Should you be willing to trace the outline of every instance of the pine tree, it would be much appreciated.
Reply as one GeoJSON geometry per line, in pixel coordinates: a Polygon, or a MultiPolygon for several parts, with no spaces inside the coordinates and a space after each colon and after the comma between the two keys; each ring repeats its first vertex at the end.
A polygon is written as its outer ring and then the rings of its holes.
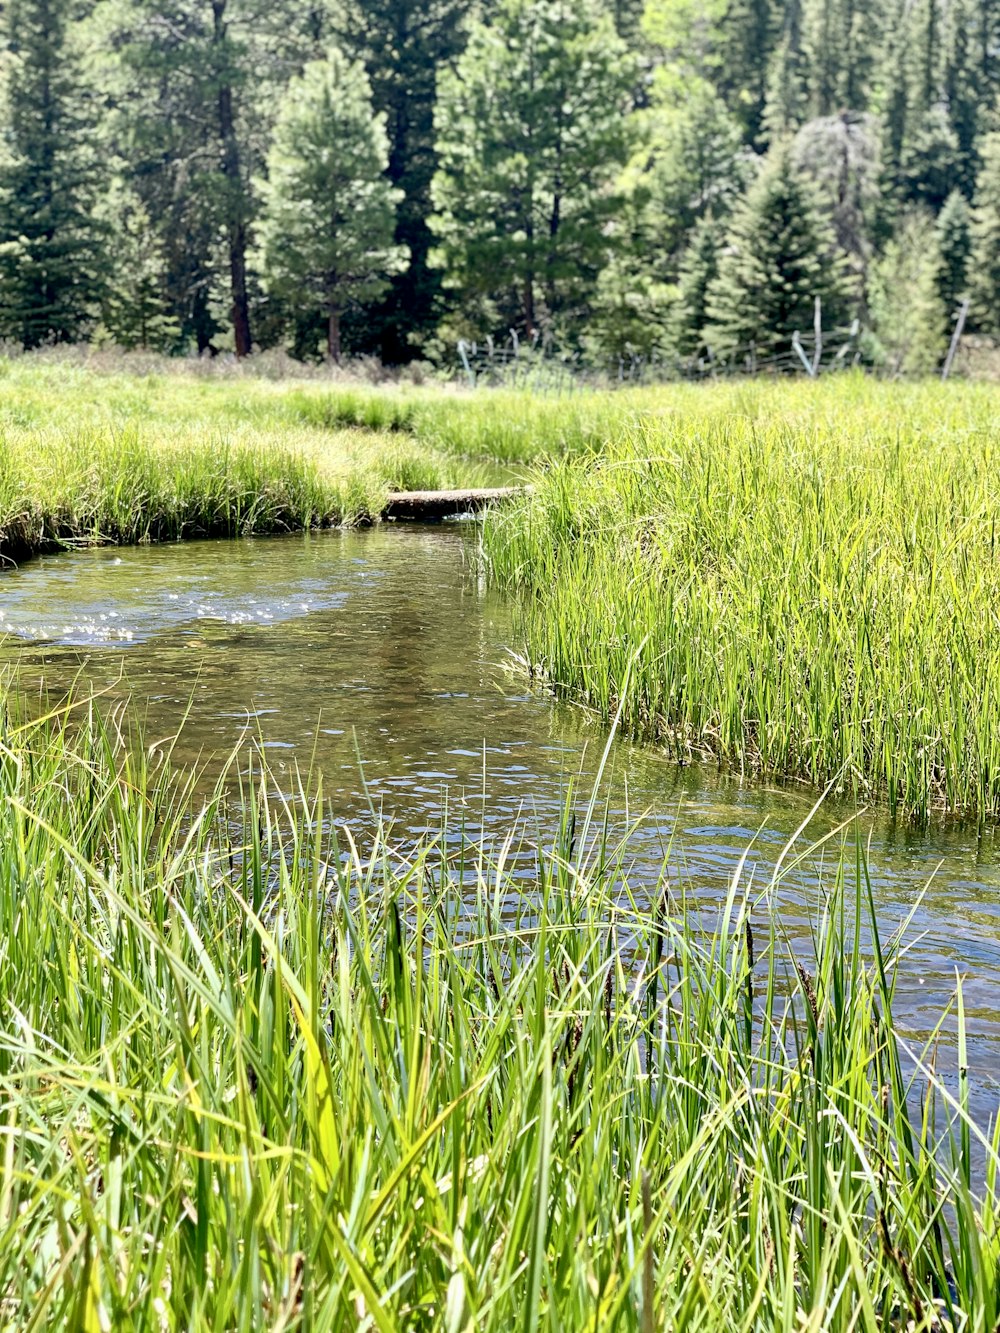
{"type": "Polygon", "coordinates": [[[268,160],[268,179],[261,189],[263,208],[259,231],[266,287],[279,296],[323,311],[327,326],[327,353],[332,362],[341,360],[341,316],[354,303],[376,299],[406,262],[406,252],[394,243],[395,208],[400,196],[387,179],[388,151],[384,117],[373,114],[370,89],[363,67],[333,50],[325,61],[311,62],[291,85],[281,107],[268,160]]]}
{"type": "Polygon", "coordinates": [[[972,217],[971,280],[972,314],[975,328],[996,337],[1000,336],[1000,132],[994,131],[984,137],[980,145],[982,164],[978,177],[972,217]]]}
{"type": "Polygon", "coordinates": [[[778,8],[773,0],[730,0],[721,27],[720,55],[717,85],[730,108],[743,122],[748,143],[756,143],[762,136],[769,83],[769,71],[774,44],[779,30],[778,8]]]}
{"type": "Polygon", "coordinates": [[[871,222],[877,200],[880,172],[878,130],[875,118],[865,113],[844,112],[839,115],[819,118],[804,125],[792,142],[793,165],[816,184],[818,209],[833,225],[839,250],[847,257],[861,287],[871,253],[871,222]]]}
{"type": "Polygon", "coordinates": [[[973,58],[974,23],[971,0],[954,0],[948,15],[944,86],[949,121],[956,138],[956,184],[968,198],[972,196],[978,164],[976,142],[979,132],[980,108],[988,105],[980,85],[980,73],[973,58]]]}
{"type": "Polygon", "coordinates": [[[679,267],[677,295],[670,325],[671,343],[676,355],[683,360],[689,360],[699,355],[706,348],[706,331],[709,321],[708,304],[709,292],[718,275],[719,227],[711,216],[702,219],[693,230],[687,247],[682,255],[679,267]]]}
{"type": "Polygon", "coordinates": [[[931,374],[938,368],[947,349],[948,319],[940,295],[940,253],[932,217],[926,209],[917,209],[903,215],[896,233],[873,268],[869,290],[869,304],[872,332],[868,340],[871,358],[892,373],[931,374]]]}
{"type": "Polygon", "coordinates": [[[934,212],[940,210],[951,191],[959,186],[961,178],[961,149],[946,108],[940,103],[929,109],[915,126],[904,149],[902,164],[903,185],[908,198],[915,203],[924,205],[934,212]]]}
{"type": "Polygon", "coordinates": [[[115,260],[104,291],[100,334],[126,350],[141,348],[167,352],[176,350],[180,336],[180,323],[170,314],[165,296],[166,260],[161,240],[139,195],[118,177],[100,204],[100,214],[106,221],[110,248],[115,260]]]}
{"type": "Polygon", "coordinates": [[[630,189],[646,197],[644,228],[647,234],[647,262],[667,277],[675,276],[677,252],[686,244],[691,228],[710,210],[717,219],[726,217],[752,176],[755,156],[743,147],[741,127],[709,82],[694,76],[679,78],[674,70],[658,70],[650,106],[641,119],[640,144],[632,158],[625,179],[630,189]]]}
{"type": "Polygon", "coordinates": [[[811,117],[825,117],[843,113],[859,113],[869,109],[875,77],[877,59],[882,43],[884,17],[881,5],[873,5],[864,0],[804,0],[803,25],[803,44],[807,51],[810,72],[809,109],[811,117]]]}
{"type": "Polygon", "coordinates": [[[590,0],[500,0],[489,23],[476,23],[455,71],[442,76],[437,116],[439,167],[433,186],[438,262],[443,265],[447,286],[458,293],[469,313],[478,301],[483,317],[504,327],[516,322],[529,336],[559,318],[569,320],[585,311],[611,248],[607,225],[618,209],[612,185],[629,147],[626,108],[632,83],[631,62],[607,15],[590,0]]]}
{"type": "Polygon", "coordinates": [[[0,334],[32,348],[46,341],[72,341],[85,335],[97,312],[105,274],[104,233],[92,210],[99,182],[91,146],[92,126],[80,88],[80,68],[72,50],[66,0],[8,0],[3,13],[3,34],[9,58],[5,118],[5,152],[0,168],[0,334]]]}
{"type": "Polygon", "coordinates": [[[431,183],[438,164],[434,128],[434,112],[439,74],[455,61],[465,46],[467,17],[473,0],[346,0],[334,24],[337,45],[352,58],[364,61],[370,82],[375,110],[386,117],[389,146],[389,178],[403,192],[397,212],[396,242],[410,250],[410,264],[394,277],[385,301],[360,313],[365,328],[358,331],[365,345],[377,350],[385,361],[394,363],[412,358],[433,326],[441,287],[441,272],[428,263],[434,239],[427,220],[432,212],[431,183]]]}
{"type": "Polygon", "coordinates": [[[764,126],[770,140],[778,140],[797,130],[808,117],[809,97],[809,62],[804,43],[804,23],[803,0],[786,0],[780,40],[772,56],[768,76],[767,99],[764,114],[764,126]]]}
{"type": "Polygon", "coordinates": [[[287,0],[139,0],[103,0],[97,12],[103,31],[103,45],[115,55],[107,64],[107,98],[114,106],[113,133],[120,156],[128,162],[130,186],[137,191],[158,232],[167,261],[166,290],[172,313],[181,323],[183,340],[192,340],[200,353],[215,348],[215,338],[224,331],[239,357],[252,351],[252,275],[248,270],[248,252],[256,205],[250,183],[263,164],[268,135],[283,86],[330,29],[324,2],[307,7],[287,0]]]}
{"type": "Polygon", "coordinates": [[[948,321],[952,321],[968,292],[969,261],[971,252],[971,211],[963,194],[956,190],[949,197],[935,224],[935,240],[938,257],[936,283],[938,298],[948,321]]]}
{"type": "Polygon", "coordinates": [[[808,333],[813,327],[815,297],[821,299],[825,327],[839,323],[850,304],[849,286],[831,227],[823,223],[814,209],[808,188],[794,168],[788,146],[780,145],[771,151],[766,166],[735,213],[723,246],[717,276],[708,291],[709,325],[706,336],[713,350],[724,356],[745,357],[753,366],[770,357],[787,355],[794,332],[808,333]]]}

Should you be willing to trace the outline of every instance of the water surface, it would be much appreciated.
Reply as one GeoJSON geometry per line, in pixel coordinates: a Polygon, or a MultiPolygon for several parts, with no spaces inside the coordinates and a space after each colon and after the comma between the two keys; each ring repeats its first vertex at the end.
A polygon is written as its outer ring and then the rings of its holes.
{"type": "MultiPolygon", "coordinates": [[[[441,831],[446,801],[452,826],[498,839],[526,818],[546,837],[556,829],[570,779],[588,795],[606,738],[578,708],[554,702],[511,668],[512,624],[509,608],[476,578],[465,524],[397,525],[289,538],[96,550],[43,558],[0,576],[0,655],[26,691],[64,692],[77,676],[114,696],[130,693],[149,735],[169,736],[186,716],[176,754],[183,761],[223,756],[250,730],[264,747],[277,779],[292,789],[296,766],[318,766],[335,819],[364,832],[372,823],[369,801],[391,819],[401,840],[441,831]]],[[[955,986],[956,968],[964,975],[979,1107],[984,1114],[996,1106],[993,1078],[1000,1073],[1000,858],[995,834],[949,829],[918,833],[863,814],[859,832],[871,841],[871,872],[883,930],[894,930],[917,903],[898,1014],[915,1039],[929,1032],[955,986]]],[[[629,846],[636,886],[654,882],[669,851],[670,871],[696,899],[718,901],[749,841],[759,884],[816,799],[812,790],[742,782],[703,764],[681,769],[657,751],[618,742],[613,747],[606,789],[619,827],[643,814],[629,846]]],[[[815,918],[822,867],[814,857],[789,877],[778,906],[791,933],[804,933],[815,918]]],[[[833,800],[813,819],[808,836],[815,839],[853,813],[833,800]]]]}

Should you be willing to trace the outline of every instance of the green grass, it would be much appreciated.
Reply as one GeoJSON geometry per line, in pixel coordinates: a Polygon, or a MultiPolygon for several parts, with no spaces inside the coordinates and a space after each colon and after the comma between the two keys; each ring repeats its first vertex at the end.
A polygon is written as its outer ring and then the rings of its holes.
{"type": "MultiPolygon", "coordinates": [[[[879,942],[863,853],[848,836],[789,847],[766,885],[742,865],[718,914],[693,909],[682,884],[632,885],[625,852],[565,820],[546,849],[515,827],[504,846],[475,847],[451,835],[404,847],[384,828],[363,848],[333,834],[317,783],[284,801],[236,755],[206,804],[195,803],[199,780],[82,704],[39,721],[0,725],[0,1324],[13,1328],[596,1330],[995,1330],[1000,1319],[997,1129],[972,1120],[962,994],[915,1047],[892,1019],[902,941],[879,942]],[[786,939],[773,907],[804,858],[821,875],[811,941],[786,939]],[[957,1075],[946,1083],[934,1071],[957,1030],[957,1075]]],[[[6,548],[302,527],[370,513],[389,487],[470,482],[480,464],[537,462],[534,494],[488,521],[484,542],[496,579],[518,593],[530,664],[633,732],[748,768],[845,783],[924,817],[937,807],[986,815],[1000,807],[995,529],[1000,397],[968,386],[889,388],[849,378],[817,385],[735,385],[546,397],[115,373],[30,360],[0,364],[0,524],[6,548]]]]}
{"type": "Polygon", "coordinates": [[[678,395],[673,411],[652,412],[610,447],[552,463],[537,476],[535,494],[490,518],[484,540],[490,567],[501,586],[520,592],[522,650],[531,667],[610,719],[621,701],[624,725],[635,736],[657,740],[682,760],[705,754],[744,771],[839,783],[861,799],[880,799],[923,820],[938,810],[985,818],[1000,815],[1000,453],[1000,393],[967,385],[892,387],[849,378],[818,384],[723,386],[678,395]]]}
{"type": "Polygon", "coordinates": [[[0,757],[0,1296],[6,1327],[103,1328],[654,1329],[994,1329],[998,1309],[996,1149],[967,1118],[967,1078],[949,1095],[924,1058],[914,1063],[892,1022],[895,950],[863,956],[853,922],[870,914],[864,859],[847,845],[817,904],[813,950],[794,956],[767,906],[806,848],[790,849],[769,886],[740,871],[718,919],[700,924],[677,885],[633,898],[619,850],[575,837],[570,819],[528,882],[507,870],[517,839],[492,851],[433,842],[403,851],[387,829],[364,849],[324,833],[319,795],[283,804],[267,797],[267,782],[244,779],[241,804],[231,805],[225,783],[193,818],[187,783],[84,712],[5,731],[0,757]]]}
{"type": "Polygon", "coordinates": [[[484,460],[467,459],[406,435],[311,422],[300,401],[303,386],[259,380],[211,380],[192,375],[99,374],[84,366],[26,359],[0,362],[0,555],[16,560],[44,548],[62,544],[173,539],[184,536],[262,533],[367,519],[380,513],[389,489],[434,489],[493,480],[496,466],[488,452],[484,460]]]}

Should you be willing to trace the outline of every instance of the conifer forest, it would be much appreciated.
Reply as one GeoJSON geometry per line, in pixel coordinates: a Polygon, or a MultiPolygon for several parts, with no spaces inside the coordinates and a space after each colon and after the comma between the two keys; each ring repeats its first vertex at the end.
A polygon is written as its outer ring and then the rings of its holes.
{"type": "Polygon", "coordinates": [[[1000,333],[1000,0],[626,0],[13,0],[3,4],[0,194],[0,338],[10,350],[71,342],[190,355],[282,348],[303,362],[370,355],[391,366],[416,361],[454,367],[459,340],[514,339],[599,367],[637,361],[669,371],[713,367],[809,370],[819,358],[917,375],[940,370],[956,330],[990,341],[1000,333]]]}

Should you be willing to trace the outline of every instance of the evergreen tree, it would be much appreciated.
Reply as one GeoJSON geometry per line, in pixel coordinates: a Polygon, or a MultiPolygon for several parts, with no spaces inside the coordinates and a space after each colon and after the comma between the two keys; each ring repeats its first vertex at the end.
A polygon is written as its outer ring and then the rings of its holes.
{"type": "Polygon", "coordinates": [[[877,57],[881,46],[883,18],[881,5],[873,5],[864,0],[804,0],[803,19],[803,43],[808,53],[810,76],[809,110],[812,117],[826,117],[846,112],[862,112],[868,109],[875,77],[877,57]]]}
{"type": "Polygon", "coordinates": [[[610,248],[607,226],[619,207],[611,186],[626,157],[629,136],[625,112],[632,77],[627,53],[608,16],[588,0],[501,0],[488,23],[476,23],[455,71],[442,76],[437,118],[440,166],[433,183],[438,262],[443,265],[447,286],[461,295],[468,311],[478,301],[484,318],[519,324],[529,336],[558,318],[585,311],[610,248]]]}
{"type": "Polygon", "coordinates": [[[166,258],[160,238],[139,195],[118,177],[100,205],[100,214],[105,220],[109,237],[109,247],[115,259],[104,292],[100,334],[126,350],[142,348],[168,352],[176,349],[180,335],[180,323],[170,315],[165,295],[166,258]]]}
{"type": "Polygon", "coordinates": [[[650,106],[640,119],[639,145],[623,178],[628,191],[645,200],[644,219],[646,262],[665,276],[674,277],[676,256],[686,243],[690,230],[709,210],[719,220],[728,213],[754,174],[757,157],[743,147],[740,122],[729,112],[709,81],[695,77],[680,78],[672,68],[657,71],[650,106]]]}
{"type": "Polygon", "coordinates": [[[360,312],[366,328],[360,335],[366,345],[378,350],[386,362],[399,362],[412,356],[433,326],[441,288],[441,272],[428,263],[433,237],[428,221],[431,211],[431,183],[438,164],[435,141],[434,114],[439,74],[450,67],[465,46],[465,22],[473,0],[346,0],[334,25],[338,45],[349,55],[364,62],[370,80],[375,111],[385,116],[389,138],[389,178],[402,193],[397,215],[396,242],[410,250],[410,264],[394,277],[385,302],[360,312]]]}
{"type": "Polygon", "coordinates": [[[8,63],[2,156],[0,160],[0,334],[32,348],[46,341],[72,341],[85,335],[96,313],[103,286],[106,261],[103,230],[92,214],[98,183],[92,144],[93,131],[85,96],[80,91],[81,69],[72,49],[66,0],[7,0],[2,20],[8,63]]]}
{"type": "Polygon", "coordinates": [[[904,149],[902,164],[903,185],[908,199],[938,212],[953,189],[959,186],[961,178],[961,150],[945,106],[938,104],[929,109],[915,126],[904,149]]]}
{"type": "Polygon", "coordinates": [[[350,304],[375,299],[406,262],[406,251],[394,243],[395,207],[400,196],[387,179],[388,151],[384,117],[373,114],[370,89],[363,67],[333,50],[325,61],[311,62],[289,88],[278,118],[268,162],[268,179],[261,189],[263,208],[259,231],[267,289],[294,302],[322,310],[327,323],[327,356],[336,363],[341,359],[341,319],[350,304]]]}
{"type": "Polygon", "coordinates": [[[940,255],[933,220],[928,211],[917,209],[902,215],[898,230],[873,268],[869,292],[869,307],[873,333],[867,338],[870,358],[894,374],[903,373],[925,375],[932,373],[938,368],[947,349],[948,321],[940,295],[940,255]]]}
{"type": "Polygon", "coordinates": [[[103,44],[114,56],[107,64],[107,98],[115,106],[114,134],[121,157],[128,162],[131,187],[137,191],[159,235],[167,261],[166,289],[171,311],[181,323],[183,339],[193,341],[199,352],[210,350],[223,330],[240,357],[252,348],[252,278],[246,259],[255,209],[250,182],[262,166],[273,115],[283,88],[331,27],[324,0],[305,7],[290,0],[104,0],[97,10],[103,44]]]}
{"type": "Polygon", "coordinates": [[[709,321],[709,292],[718,275],[719,227],[711,216],[701,219],[693,230],[689,243],[681,258],[679,269],[677,293],[670,325],[671,343],[676,355],[683,360],[689,360],[701,354],[706,349],[706,331],[709,321]]]}
{"type": "Polygon", "coordinates": [[[948,33],[946,47],[944,90],[949,122],[956,138],[956,184],[967,198],[971,198],[978,164],[976,142],[978,136],[980,108],[989,104],[983,100],[980,85],[980,75],[973,58],[974,18],[972,0],[954,0],[948,14],[948,33]]]}
{"type": "Polygon", "coordinates": [[[767,103],[771,57],[779,26],[778,8],[773,0],[730,0],[721,28],[721,45],[717,86],[733,113],[739,117],[745,128],[747,142],[755,143],[761,138],[764,127],[764,114],[767,103]]]}
{"type": "Polygon", "coordinates": [[[779,146],[772,151],[765,169],[735,212],[721,254],[718,275],[709,288],[707,342],[722,355],[744,357],[753,365],[774,356],[786,357],[795,331],[806,335],[813,327],[814,299],[820,297],[827,329],[841,320],[850,303],[849,286],[832,229],[820,219],[811,202],[810,191],[793,165],[788,146],[779,146]]]}
{"type": "Polygon", "coordinates": [[[995,337],[1000,336],[1000,132],[994,131],[984,137],[980,145],[982,163],[978,177],[972,219],[971,280],[972,314],[976,328],[995,337]]]}
{"type": "Polygon", "coordinates": [[[780,39],[771,59],[768,80],[767,100],[764,113],[764,126],[769,138],[773,140],[781,139],[799,128],[808,117],[809,97],[809,62],[804,43],[804,21],[803,0],[786,0],[780,39]]]}
{"type": "Polygon", "coordinates": [[[848,259],[861,288],[871,252],[871,223],[876,204],[880,177],[880,161],[877,125],[873,117],[864,113],[844,112],[839,115],[819,118],[804,125],[792,143],[792,156],[795,167],[816,184],[818,209],[833,225],[839,249],[848,259]]]}
{"type": "Polygon", "coordinates": [[[963,194],[957,190],[952,192],[937,220],[935,228],[935,241],[938,257],[936,280],[937,295],[947,320],[952,322],[968,291],[968,274],[971,249],[971,211],[963,194]]]}

